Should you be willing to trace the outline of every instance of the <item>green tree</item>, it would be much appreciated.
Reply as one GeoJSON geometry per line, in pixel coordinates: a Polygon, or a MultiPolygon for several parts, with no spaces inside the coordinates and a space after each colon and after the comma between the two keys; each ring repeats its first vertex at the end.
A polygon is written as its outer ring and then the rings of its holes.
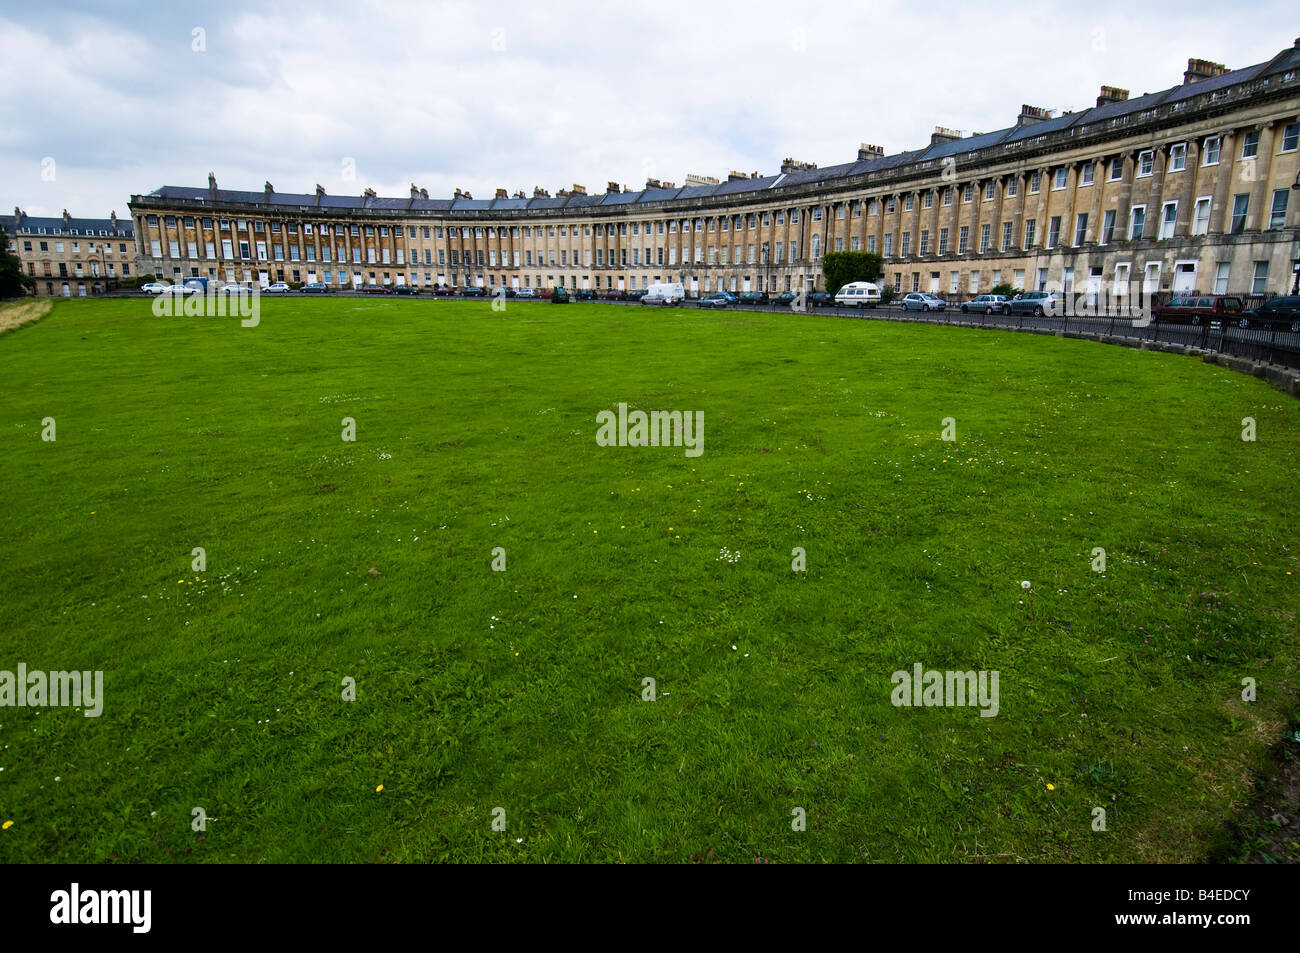
{"type": "Polygon", "coordinates": [[[882,257],[878,254],[860,251],[828,252],[823,258],[823,274],[827,291],[833,295],[843,286],[854,281],[874,282],[880,276],[882,257]]]}
{"type": "Polygon", "coordinates": [[[991,288],[988,293],[1010,297],[1014,297],[1018,292],[1016,288],[1010,283],[1003,282],[991,288]]]}
{"type": "Polygon", "coordinates": [[[22,273],[21,263],[16,255],[8,250],[8,239],[5,230],[0,226],[0,299],[19,297],[35,289],[36,284],[35,279],[22,273]]]}

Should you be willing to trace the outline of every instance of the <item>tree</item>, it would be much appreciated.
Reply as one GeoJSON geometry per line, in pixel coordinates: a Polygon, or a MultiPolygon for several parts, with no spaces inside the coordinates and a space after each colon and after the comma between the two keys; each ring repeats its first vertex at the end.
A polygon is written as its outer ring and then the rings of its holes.
{"type": "Polygon", "coordinates": [[[20,259],[8,250],[8,240],[4,229],[0,226],[0,299],[11,298],[22,296],[35,289],[36,285],[35,279],[22,273],[20,259]]]}
{"type": "Polygon", "coordinates": [[[859,251],[829,252],[823,258],[823,273],[827,291],[833,295],[843,286],[851,282],[858,281],[874,282],[880,275],[882,258],[877,254],[859,251]]]}
{"type": "Polygon", "coordinates": [[[1003,282],[990,289],[989,294],[1003,295],[1009,297],[1014,297],[1018,292],[1016,288],[1010,283],[1003,282]]]}

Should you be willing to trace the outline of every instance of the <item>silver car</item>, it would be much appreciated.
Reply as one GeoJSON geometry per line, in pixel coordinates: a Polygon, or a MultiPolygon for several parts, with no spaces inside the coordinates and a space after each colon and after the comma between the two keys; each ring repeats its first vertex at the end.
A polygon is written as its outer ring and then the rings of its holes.
{"type": "Polygon", "coordinates": [[[962,313],[974,312],[987,314],[1004,314],[1009,312],[1009,297],[1002,295],[985,294],[980,295],[968,302],[964,303],[959,307],[962,313]]]}
{"type": "Polygon", "coordinates": [[[927,312],[932,311],[945,311],[947,307],[947,302],[934,294],[915,292],[906,295],[902,300],[903,310],[914,310],[927,312]]]}

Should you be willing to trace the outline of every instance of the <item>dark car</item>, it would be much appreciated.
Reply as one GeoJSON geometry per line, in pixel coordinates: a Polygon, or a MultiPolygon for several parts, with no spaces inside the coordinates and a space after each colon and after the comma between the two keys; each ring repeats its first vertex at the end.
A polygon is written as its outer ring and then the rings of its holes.
{"type": "Polygon", "coordinates": [[[397,295],[418,295],[420,292],[418,287],[412,285],[400,284],[393,289],[393,293],[397,295]]]}
{"type": "Polygon", "coordinates": [[[780,306],[789,307],[797,300],[798,296],[796,293],[787,291],[782,293],[775,297],[772,301],[775,305],[780,306]]]}
{"type": "Polygon", "coordinates": [[[583,301],[592,301],[597,300],[597,293],[592,289],[581,289],[575,293],[576,300],[583,301]]]}
{"type": "Polygon", "coordinates": [[[643,299],[648,292],[645,290],[634,290],[626,292],[625,300],[632,301],[639,301],[643,299]]]}
{"type": "Polygon", "coordinates": [[[570,297],[568,292],[562,287],[555,287],[551,293],[550,298],[551,303],[570,303],[570,297]]]}
{"type": "Polygon", "coordinates": [[[486,290],[482,287],[468,286],[461,291],[461,297],[486,297],[486,290]]]}
{"type": "Polygon", "coordinates": [[[740,303],[748,305],[766,305],[770,303],[770,297],[766,292],[756,291],[753,291],[740,294],[740,303]]]}
{"type": "Polygon", "coordinates": [[[358,289],[363,293],[370,294],[389,294],[391,293],[389,288],[383,286],[371,284],[363,285],[358,289]]]}
{"type": "Polygon", "coordinates": [[[455,289],[448,285],[437,285],[433,290],[433,294],[436,296],[453,296],[455,293],[455,289]]]}
{"type": "Polygon", "coordinates": [[[1203,296],[1174,296],[1165,303],[1151,307],[1151,314],[1159,320],[1171,323],[1185,323],[1197,325],[1214,320],[1222,321],[1233,316],[1241,314],[1243,310],[1243,300],[1237,296],[1226,296],[1207,295],[1203,296]]]}
{"type": "Polygon", "coordinates": [[[303,285],[301,291],[305,294],[311,294],[316,293],[323,294],[329,292],[329,287],[323,283],[317,282],[313,282],[303,285]]]}
{"type": "Polygon", "coordinates": [[[816,307],[825,307],[830,306],[834,303],[833,296],[825,292],[813,292],[806,295],[809,306],[816,307]]]}
{"type": "Polygon", "coordinates": [[[601,296],[605,300],[615,300],[619,301],[626,300],[626,294],[624,291],[616,289],[609,289],[601,296]]]}
{"type": "Polygon", "coordinates": [[[1234,323],[1243,328],[1271,328],[1277,330],[1300,332],[1300,296],[1292,295],[1272,298],[1259,307],[1243,314],[1234,323]]]}
{"type": "Polygon", "coordinates": [[[735,302],[735,297],[725,292],[714,292],[706,295],[698,300],[698,307],[703,308],[724,308],[729,306],[735,302]]]}

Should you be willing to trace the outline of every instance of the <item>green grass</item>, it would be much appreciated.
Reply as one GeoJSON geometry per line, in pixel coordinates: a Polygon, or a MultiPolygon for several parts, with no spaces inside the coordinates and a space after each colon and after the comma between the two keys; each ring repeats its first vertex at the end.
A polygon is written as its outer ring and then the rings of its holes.
{"type": "Polygon", "coordinates": [[[484,301],[269,300],[255,329],[231,319],[155,318],[144,301],[64,301],[43,321],[0,336],[0,669],[104,670],[106,706],[97,720],[70,709],[0,707],[0,861],[658,861],[928,861],[1185,861],[1203,858],[1296,711],[1300,404],[1257,380],[1187,358],[1054,337],[833,318],[520,303],[498,314],[484,301]],[[705,454],[692,460],[677,448],[600,448],[594,415],[618,405],[705,412],[705,454]],[[928,668],[1000,671],[1000,710],[893,707],[890,674],[917,662],[928,668]],[[212,818],[203,835],[189,829],[195,806],[212,818]],[[942,418],[956,418],[958,443],[940,440],[942,418]],[[1240,700],[1244,677],[1258,680],[1258,702],[1240,700]],[[791,571],[793,547],[807,549],[807,572],[791,571]],[[341,440],[342,417],[356,418],[356,443],[341,440]],[[207,571],[191,571],[193,547],[206,548],[207,571]],[[658,700],[642,701],[642,678],[657,679],[658,700]],[[507,571],[491,571],[493,547],[507,550],[507,571]],[[56,418],[57,441],[41,440],[42,418],[56,418]],[[356,678],[357,701],[341,701],[343,678],[356,678]],[[1108,552],[1104,575],[1089,568],[1097,546],[1108,552]],[[793,807],[807,810],[807,831],[792,831],[793,807]],[[1257,420],[1258,441],[1240,439],[1246,416],[1257,420]],[[1091,830],[1096,806],[1108,809],[1106,832],[1091,830]],[[493,808],[505,808],[507,831],[492,831],[493,808]]]}

